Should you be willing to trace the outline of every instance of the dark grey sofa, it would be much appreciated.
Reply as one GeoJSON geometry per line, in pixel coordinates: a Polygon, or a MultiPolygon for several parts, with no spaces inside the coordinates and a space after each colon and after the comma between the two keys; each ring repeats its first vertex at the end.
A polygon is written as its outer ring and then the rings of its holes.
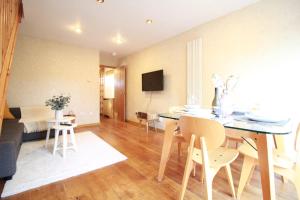
{"type": "MultiPolygon", "coordinates": [[[[45,139],[46,137],[47,131],[40,131],[42,132],[27,133],[23,133],[23,142],[25,142],[29,141],[45,139]]],[[[20,119],[21,117],[21,111],[19,107],[14,107],[16,108],[10,108],[10,111],[12,114],[16,119],[20,119]]],[[[50,137],[54,137],[54,130],[51,130],[50,135],[50,137]]]]}
{"type": "MultiPolygon", "coordinates": [[[[46,138],[46,131],[31,133],[24,133],[24,125],[18,122],[21,117],[21,113],[20,108],[10,108],[10,111],[16,119],[7,119],[3,120],[1,136],[0,137],[0,178],[3,178],[7,180],[12,178],[16,171],[16,163],[22,142],[44,139],[46,138]]],[[[54,137],[54,132],[52,129],[50,137],[54,137]]]]}
{"type": "Polygon", "coordinates": [[[16,170],[16,162],[22,142],[22,138],[23,134],[24,126],[22,123],[18,123],[18,119],[5,119],[7,120],[3,120],[1,136],[0,137],[0,178],[9,179],[15,174],[16,170]]]}

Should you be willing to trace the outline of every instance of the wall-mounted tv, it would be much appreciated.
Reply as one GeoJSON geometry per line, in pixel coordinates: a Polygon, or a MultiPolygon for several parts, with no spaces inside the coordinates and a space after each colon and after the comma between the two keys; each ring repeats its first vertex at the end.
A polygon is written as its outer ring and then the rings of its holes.
{"type": "Polygon", "coordinates": [[[156,71],[145,73],[142,74],[142,91],[161,91],[163,90],[164,80],[163,74],[163,70],[160,70],[156,71]]]}

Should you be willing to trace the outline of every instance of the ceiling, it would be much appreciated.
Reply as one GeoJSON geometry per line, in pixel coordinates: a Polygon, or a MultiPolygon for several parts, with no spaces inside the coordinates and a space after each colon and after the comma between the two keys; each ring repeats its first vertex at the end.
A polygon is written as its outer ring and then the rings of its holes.
{"type": "Polygon", "coordinates": [[[21,26],[21,32],[26,35],[68,43],[98,49],[109,53],[116,52],[118,56],[124,56],[145,48],[158,42],[176,35],[215,18],[222,16],[253,3],[258,0],[105,0],[105,3],[99,4],[94,0],[23,0],[25,16],[21,26]],[[125,42],[122,44],[117,44],[113,42],[114,38],[119,34],[125,42]],[[153,23],[148,25],[145,21],[152,18],[153,23]],[[81,33],[76,33],[76,28],[80,29],[81,33]]]}

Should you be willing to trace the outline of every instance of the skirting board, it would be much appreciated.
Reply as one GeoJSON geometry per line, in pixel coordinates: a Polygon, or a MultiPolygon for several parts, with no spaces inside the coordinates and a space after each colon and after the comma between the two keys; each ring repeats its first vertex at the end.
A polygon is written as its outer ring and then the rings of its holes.
{"type": "Polygon", "coordinates": [[[101,124],[99,123],[92,123],[90,124],[82,124],[77,126],[76,128],[81,128],[93,126],[98,126],[101,124]]]}
{"type": "MultiPolygon", "coordinates": [[[[126,120],[126,122],[135,126],[140,126],[140,123],[130,120],[126,120]]],[[[160,133],[164,133],[164,130],[159,128],[157,128],[157,131],[160,133]]],[[[155,132],[154,127],[150,127],[152,126],[149,127],[151,131],[152,128],[155,132]]],[[[146,128],[147,127],[143,124],[142,123],[142,127],[146,128]]]]}

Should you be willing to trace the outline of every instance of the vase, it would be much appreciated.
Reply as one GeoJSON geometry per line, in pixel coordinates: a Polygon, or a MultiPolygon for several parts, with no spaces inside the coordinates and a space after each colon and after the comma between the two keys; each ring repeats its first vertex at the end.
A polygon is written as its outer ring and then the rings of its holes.
{"type": "Polygon", "coordinates": [[[220,99],[220,115],[221,113],[222,117],[226,117],[232,114],[233,112],[233,102],[231,97],[232,96],[227,93],[224,93],[220,99]]]}
{"type": "Polygon", "coordinates": [[[55,110],[55,118],[56,120],[60,120],[63,119],[63,111],[61,110],[55,110]]]}
{"type": "Polygon", "coordinates": [[[215,93],[214,98],[212,102],[212,109],[214,114],[218,116],[220,113],[220,100],[221,92],[221,88],[217,88],[216,86],[215,91],[215,93]]]}

